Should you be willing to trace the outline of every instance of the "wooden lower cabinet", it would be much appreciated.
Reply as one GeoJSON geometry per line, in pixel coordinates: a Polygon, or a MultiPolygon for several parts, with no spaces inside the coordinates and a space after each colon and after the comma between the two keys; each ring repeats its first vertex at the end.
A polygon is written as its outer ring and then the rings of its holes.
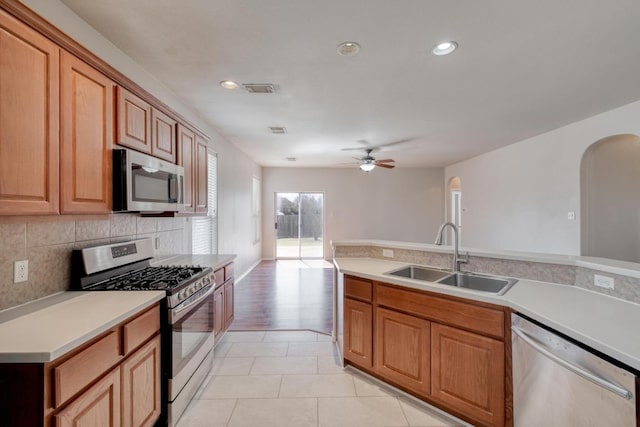
{"type": "Polygon", "coordinates": [[[364,369],[375,376],[476,425],[483,426],[512,426],[512,395],[509,368],[510,347],[504,344],[510,340],[505,319],[509,319],[508,310],[494,305],[412,289],[345,275],[345,288],[342,302],[343,310],[343,336],[342,349],[345,362],[364,369]]]}
{"type": "Polygon", "coordinates": [[[161,353],[160,335],[156,337],[121,364],[122,408],[122,427],[141,427],[154,425],[161,412],[161,386],[160,381],[161,353]]]}
{"type": "Polygon", "coordinates": [[[221,335],[224,329],[224,286],[220,286],[219,288],[214,291],[214,335],[217,339],[221,335]]]}
{"type": "Polygon", "coordinates": [[[230,326],[234,319],[234,283],[232,280],[224,283],[224,329],[227,330],[230,326]]]}
{"type": "Polygon", "coordinates": [[[451,327],[433,323],[431,333],[432,348],[431,352],[432,368],[432,380],[431,397],[445,404],[449,407],[470,417],[489,425],[504,425],[504,344],[500,341],[451,327]]]}
{"type": "Polygon", "coordinates": [[[372,308],[371,304],[348,298],[344,299],[344,358],[360,366],[367,368],[373,368],[372,320],[372,308]]]}
{"type": "Polygon", "coordinates": [[[56,427],[114,427],[121,426],[121,420],[120,416],[121,402],[120,368],[118,367],[110,372],[93,386],[56,415],[54,418],[56,427]]]}
{"type": "Polygon", "coordinates": [[[381,308],[376,308],[376,322],[374,346],[375,350],[375,371],[398,385],[423,395],[428,395],[430,391],[430,322],[416,317],[381,308]]]}

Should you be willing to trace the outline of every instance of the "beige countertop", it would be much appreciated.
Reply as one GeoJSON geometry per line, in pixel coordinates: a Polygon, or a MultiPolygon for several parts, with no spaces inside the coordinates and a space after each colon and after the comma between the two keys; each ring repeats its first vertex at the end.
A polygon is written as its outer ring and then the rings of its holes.
{"type": "Polygon", "coordinates": [[[505,306],[530,317],[631,367],[640,370],[640,333],[636,325],[640,325],[640,305],[577,287],[529,280],[520,280],[502,296],[498,296],[462,289],[440,284],[396,277],[383,274],[389,271],[408,265],[408,263],[369,258],[336,258],[334,262],[340,272],[393,284],[505,306]]]}
{"type": "Polygon", "coordinates": [[[11,309],[0,312],[0,363],[40,363],[52,361],[104,332],[167,296],[164,291],[90,291],[86,292],[64,292],[11,309]]]}

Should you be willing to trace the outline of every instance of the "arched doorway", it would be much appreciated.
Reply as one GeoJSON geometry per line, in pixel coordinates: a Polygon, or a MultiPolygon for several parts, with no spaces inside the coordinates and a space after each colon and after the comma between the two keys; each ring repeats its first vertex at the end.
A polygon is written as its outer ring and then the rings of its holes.
{"type": "Polygon", "coordinates": [[[640,137],[636,135],[624,134],[604,138],[591,145],[584,153],[581,164],[581,208],[582,212],[581,235],[581,255],[609,258],[640,263],[640,137]]]}

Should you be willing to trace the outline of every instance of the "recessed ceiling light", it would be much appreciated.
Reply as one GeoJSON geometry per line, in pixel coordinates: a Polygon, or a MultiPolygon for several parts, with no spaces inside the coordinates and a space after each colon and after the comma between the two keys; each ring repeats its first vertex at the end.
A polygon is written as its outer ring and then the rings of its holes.
{"type": "Polygon", "coordinates": [[[457,42],[453,41],[444,41],[446,42],[441,42],[436,45],[432,50],[433,55],[439,55],[437,56],[447,55],[451,53],[456,50],[458,46],[457,42]]]}
{"type": "Polygon", "coordinates": [[[231,90],[238,88],[239,86],[236,82],[229,80],[223,80],[225,81],[221,81],[220,84],[223,88],[231,90]]]}
{"type": "Polygon", "coordinates": [[[345,42],[338,45],[337,50],[340,55],[347,56],[353,56],[357,55],[360,49],[360,45],[358,43],[354,42],[345,42]]]}

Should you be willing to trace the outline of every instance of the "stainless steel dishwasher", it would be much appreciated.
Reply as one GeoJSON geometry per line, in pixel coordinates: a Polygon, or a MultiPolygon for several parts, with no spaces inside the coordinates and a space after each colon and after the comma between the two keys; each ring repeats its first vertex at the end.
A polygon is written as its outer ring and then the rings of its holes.
{"type": "Polygon", "coordinates": [[[546,427],[591,426],[595,427],[636,426],[636,375],[605,360],[549,330],[538,325],[517,314],[512,314],[512,353],[513,373],[514,425],[519,427],[542,426],[546,427]]]}

